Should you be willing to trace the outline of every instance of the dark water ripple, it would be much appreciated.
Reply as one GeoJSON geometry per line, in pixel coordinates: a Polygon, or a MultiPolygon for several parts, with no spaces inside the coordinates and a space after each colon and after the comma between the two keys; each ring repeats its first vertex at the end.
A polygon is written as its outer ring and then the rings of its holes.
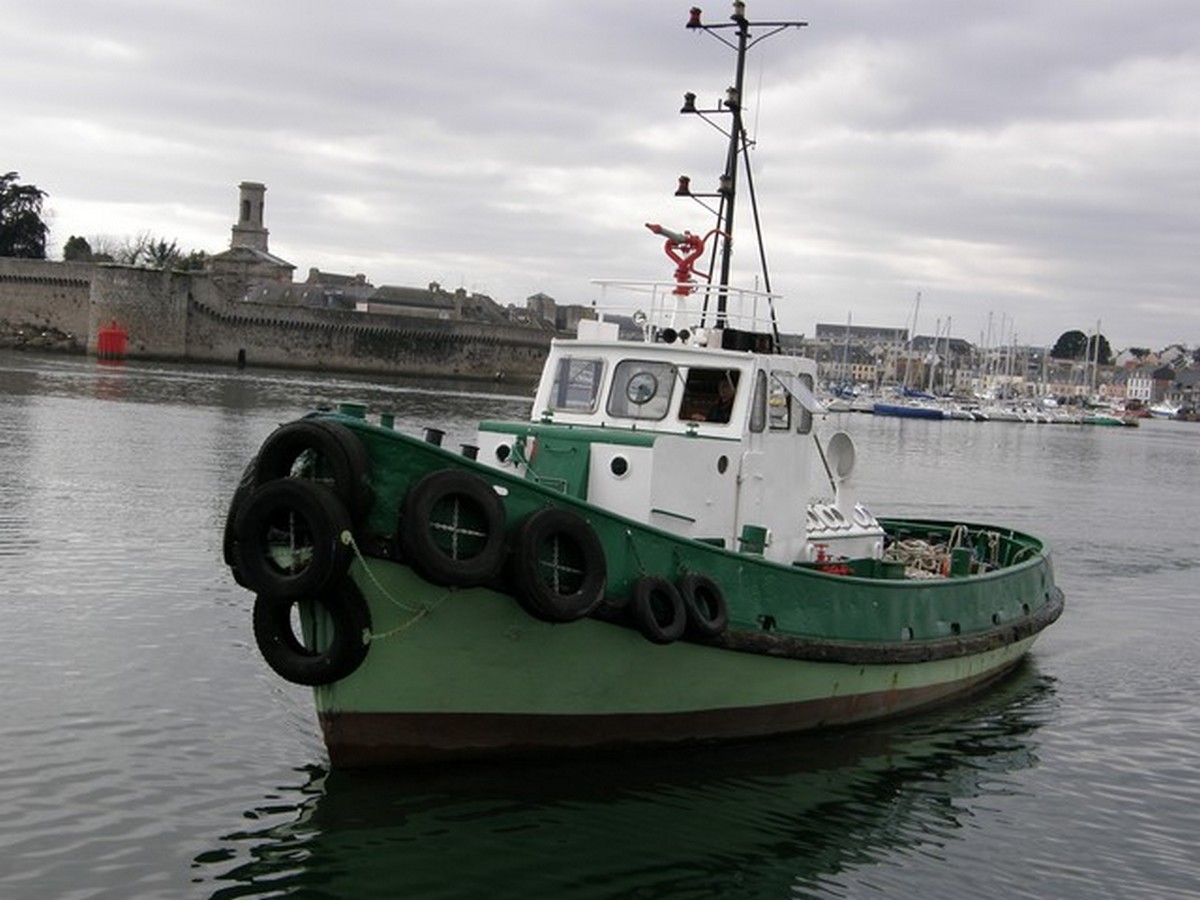
{"type": "Polygon", "coordinates": [[[1007,774],[1037,764],[1026,739],[1037,727],[1038,708],[1054,693],[1050,683],[1030,668],[1008,683],[999,696],[1012,703],[973,706],[966,718],[917,720],[900,732],[861,731],[837,736],[587,763],[495,768],[477,767],[456,773],[315,775],[314,794],[286,825],[226,835],[227,844],[252,843],[251,852],[210,853],[197,862],[217,866],[252,857],[217,877],[236,882],[214,896],[253,895],[269,878],[277,887],[315,892],[311,896],[501,896],[646,897],[835,896],[842,873],[901,854],[937,855],[941,846],[959,839],[969,800],[1016,791],[1007,774]]]}
{"type": "Polygon", "coordinates": [[[261,663],[248,628],[250,600],[220,565],[220,529],[240,467],[274,426],[320,403],[352,398],[395,413],[404,431],[448,425],[449,441],[469,441],[475,418],[522,416],[529,397],[513,389],[148,365],[106,368],[87,361],[0,354],[0,576],[6,613],[0,697],[0,898],[296,897],[847,898],[1181,898],[1199,895],[1200,772],[1200,612],[1194,594],[1200,547],[1187,502],[1200,494],[1200,427],[1151,422],[1136,430],[928,423],[841,416],[862,451],[853,481],[878,513],[1006,522],[1049,538],[1068,609],[1015,677],[973,703],[903,722],[833,735],[588,762],[377,773],[328,772],[307,692],[279,682],[261,663]]]}

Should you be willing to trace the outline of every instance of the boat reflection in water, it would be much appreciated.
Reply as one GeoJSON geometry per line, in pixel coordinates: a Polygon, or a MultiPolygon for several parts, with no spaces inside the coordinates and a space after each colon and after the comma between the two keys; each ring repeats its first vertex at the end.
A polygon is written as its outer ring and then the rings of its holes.
{"type": "Polygon", "coordinates": [[[411,897],[815,896],[834,893],[855,868],[879,862],[899,850],[946,844],[963,824],[969,800],[1010,791],[1007,774],[1037,766],[1036,732],[1056,704],[1053,683],[1028,661],[994,690],[952,711],[867,728],[608,759],[388,770],[312,770],[290,806],[279,793],[245,817],[274,824],[221,837],[217,848],[196,858],[196,880],[212,885],[214,896],[411,897]]]}

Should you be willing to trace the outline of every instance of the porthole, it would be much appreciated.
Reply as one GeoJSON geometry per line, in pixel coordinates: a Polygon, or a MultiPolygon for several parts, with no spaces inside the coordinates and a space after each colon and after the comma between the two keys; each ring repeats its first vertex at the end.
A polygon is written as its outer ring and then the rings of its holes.
{"type": "Polygon", "coordinates": [[[506,444],[501,444],[496,447],[494,452],[497,460],[501,463],[507,462],[511,453],[511,447],[506,444]]]}
{"type": "Polygon", "coordinates": [[[728,457],[722,454],[717,461],[717,470],[719,474],[723,474],[727,471],[729,463],[728,457]]]}
{"type": "Polygon", "coordinates": [[[622,456],[614,456],[610,462],[610,470],[615,477],[620,478],[626,475],[629,469],[629,464],[627,459],[622,456]]]}

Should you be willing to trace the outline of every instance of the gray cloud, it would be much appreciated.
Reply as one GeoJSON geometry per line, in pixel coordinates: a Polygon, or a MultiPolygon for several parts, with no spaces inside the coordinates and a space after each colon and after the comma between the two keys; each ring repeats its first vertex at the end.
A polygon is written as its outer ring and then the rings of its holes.
{"type": "MultiPolygon", "coordinates": [[[[675,115],[684,90],[714,102],[732,78],[732,54],[708,36],[684,31],[688,3],[645,2],[492,4],[452,0],[430,3],[158,3],[62,1],[10,9],[0,75],[10,88],[0,98],[5,131],[0,166],[47,191],[55,246],[72,234],[125,236],[147,231],[211,253],[226,246],[240,180],[265,181],[272,249],[299,266],[367,274],[376,283],[464,285],[511,303],[542,289],[566,302],[590,300],[592,277],[667,278],[672,271],[642,222],[707,231],[703,211],[671,196],[675,177],[685,171],[707,190],[722,165],[721,137],[697,120],[675,115]]],[[[748,67],[755,165],[775,289],[790,297],[780,316],[785,329],[808,331],[817,320],[904,325],[916,291],[922,291],[922,332],[952,316],[956,336],[977,340],[990,314],[1009,321],[1022,341],[1050,344],[1064,329],[1102,327],[1116,347],[1200,340],[1198,235],[1200,220],[1200,21],[1187,2],[1152,0],[1136,9],[1110,2],[993,3],[749,0],[751,19],[806,18],[810,27],[763,41],[748,67]]],[[[754,247],[739,243],[738,272],[753,278],[754,247]]],[[[709,22],[728,15],[723,4],[703,4],[709,22]]]]}

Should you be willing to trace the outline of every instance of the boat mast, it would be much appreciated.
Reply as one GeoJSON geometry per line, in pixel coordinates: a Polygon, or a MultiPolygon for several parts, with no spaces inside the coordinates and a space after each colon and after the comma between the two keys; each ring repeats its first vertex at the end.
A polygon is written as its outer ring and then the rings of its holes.
{"type": "MultiPolygon", "coordinates": [[[[771,292],[748,152],[752,144],[745,131],[743,109],[745,63],[747,51],[757,43],[785,29],[807,26],[807,21],[750,23],[745,14],[745,2],[735,0],[730,21],[726,23],[708,24],[701,21],[702,10],[698,7],[691,7],[687,28],[711,34],[736,52],[735,80],[721,107],[714,109],[698,109],[695,104],[695,93],[686,93],[681,112],[700,115],[726,113],[731,116],[725,165],[716,194],[691,194],[687,175],[680,178],[677,196],[714,197],[720,201],[717,216],[720,240],[718,290],[716,320],[719,328],[725,325],[733,243],[735,206],[740,160],[745,169],[746,182],[754,218],[765,291],[771,292]],[[758,37],[752,37],[751,27],[771,29],[758,37]],[[719,32],[734,28],[735,38],[732,42],[719,32]]],[[[778,331],[776,327],[775,341],[778,346],[778,331]]]]}

